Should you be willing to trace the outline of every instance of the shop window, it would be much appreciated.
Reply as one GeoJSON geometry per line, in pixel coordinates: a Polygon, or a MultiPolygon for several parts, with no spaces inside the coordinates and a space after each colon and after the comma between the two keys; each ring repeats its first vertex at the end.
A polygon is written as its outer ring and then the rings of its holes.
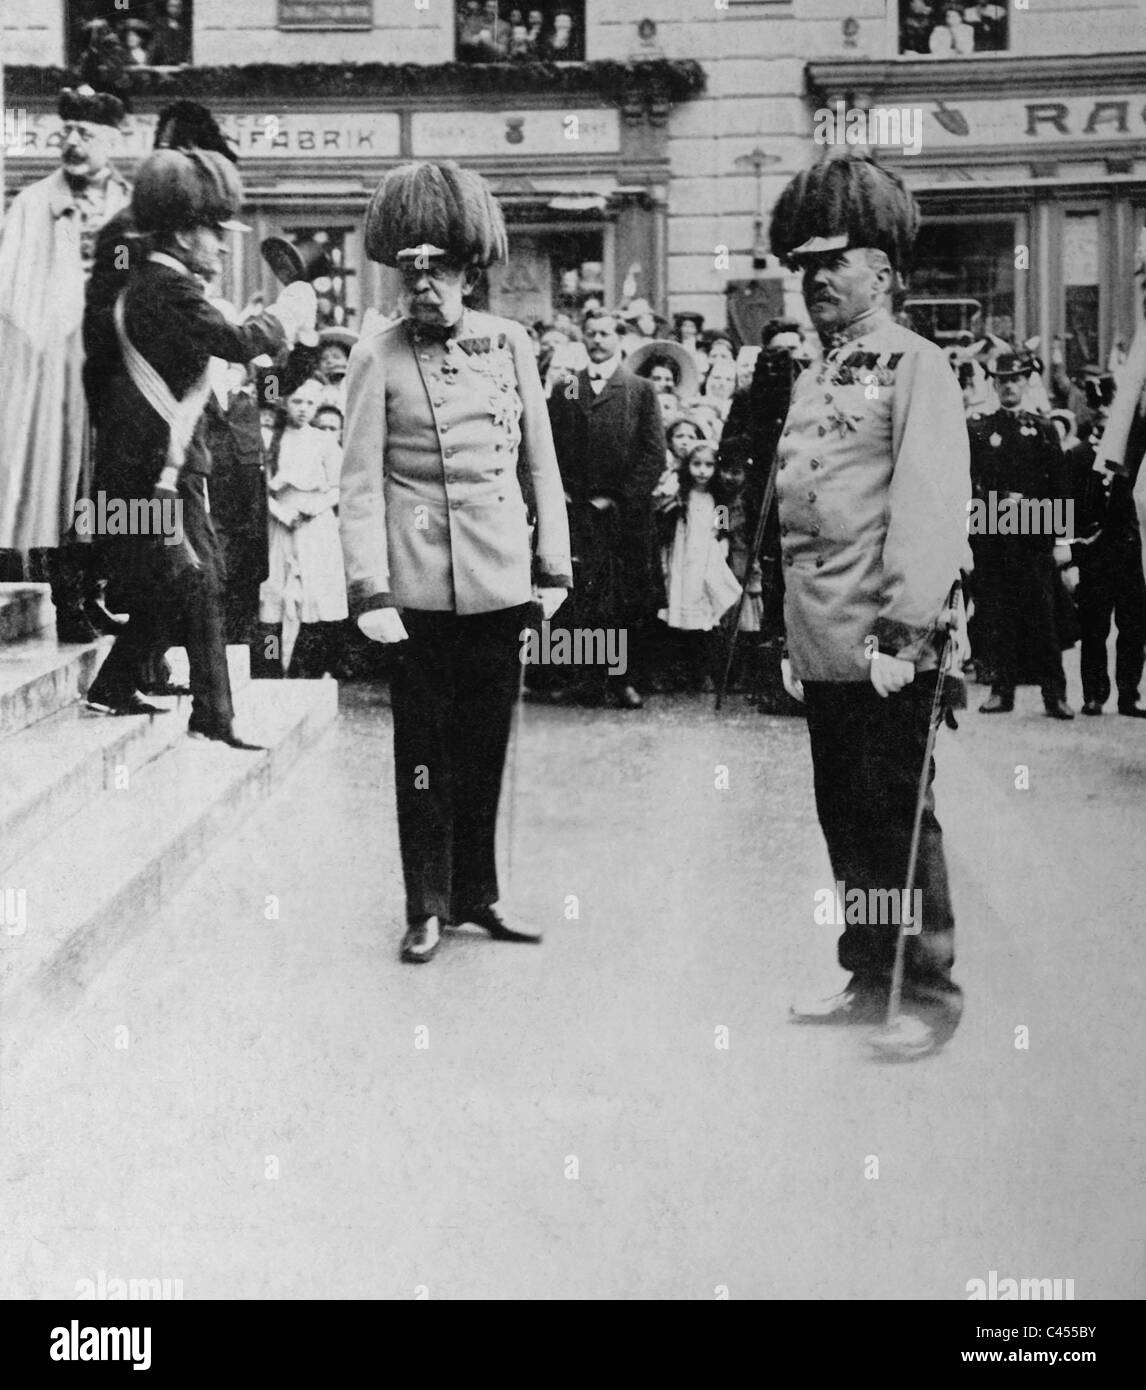
{"type": "Polygon", "coordinates": [[[1066,212],[1063,225],[1062,280],[1064,291],[1065,361],[1068,375],[1079,377],[1086,365],[1100,363],[1099,221],[1098,212],[1066,212]]]}
{"type": "Polygon", "coordinates": [[[557,232],[514,228],[510,232],[510,251],[508,264],[491,268],[489,304],[492,311],[525,323],[550,322],[562,314],[577,320],[590,300],[605,301],[606,292],[603,278],[604,238],[602,230],[570,227],[557,232]]]}
{"type": "Polygon", "coordinates": [[[947,3],[943,0],[899,0],[899,54],[952,58],[974,53],[1004,51],[1008,48],[1008,6],[1005,0],[996,0],[992,3],[947,3]]]}
{"type": "Polygon", "coordinates": [[[118,74],[123,66],[158,67],[185,66],[192,62],[193,0],[134,0],[127,11],[113,0],[69,0],[66,9],[67,65],[79,68],[82,77],[98,88],[111,89],[119,85],[118,74]]]}
{"type": "Polygon", "coordinates": [[[903,306],[914,330],[944,346],[969,343],[988,333],[1012,343],[1023,327],[1016,323],[1015,245],[1019,239],[1013,219],[994,221],[927,222],[920,230],[914,253],[909,293],[903,306]]]}
{"type": "Polygon", "coordinates": [[[459,62],[484,63],[522,61],[580,61],[584,60],[585,0],[540,0],[520,5],[501,0],[455,0],[456,30],[456,55],[459,62]]]}

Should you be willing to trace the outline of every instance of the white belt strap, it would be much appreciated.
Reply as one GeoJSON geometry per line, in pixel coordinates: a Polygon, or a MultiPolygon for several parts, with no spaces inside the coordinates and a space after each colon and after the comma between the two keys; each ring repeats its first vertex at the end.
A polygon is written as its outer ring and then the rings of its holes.
{"type": "Polygon", "coordinates": [[[210,389],[209,370],[205,370],[182,400],[177,400],[156,369],[131,343],[126,334],[124,305],[126,290],[115,301],[114,320],[121,351],[131,380],[145,400],[170,428],[166,463],[158,485],[174,492],[196,426],[206,404],[210,389]]]}

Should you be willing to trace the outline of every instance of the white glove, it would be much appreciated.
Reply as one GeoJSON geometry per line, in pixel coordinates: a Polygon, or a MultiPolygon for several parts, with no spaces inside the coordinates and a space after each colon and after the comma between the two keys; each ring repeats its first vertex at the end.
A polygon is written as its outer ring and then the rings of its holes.
{"type": "Polygon", "coordinates": [[[369,640],[387,643],[395,643],[407,639],[408,635],[397,609],[392,607],[384,607],[367,611],[359,616],[356,623],[360,630],[369,640]]]}
{"type": "Polygon", "coordinates": [[[897,692],[914,681],[915,667],[913,662],[903,660],[885,653],[877,653],[869,662],[871,683],[881,697],[897,692]]]}
{"type": "Polygon", "coordinates": [[[269,307],[267,312],[279,319],[289,340],[293,342],[303,330],[314,329],[317,312],[317,297],[311,284],[299,281],[285,287],[274,304],[269,307]]]}
{"type": "Polygon", "coordinates": [[[566,599],[568,591],[564,588],[554,587],[546,587],[537,589],[536,594],[542,606],[543,620],[550,621],[566,599]]]}
{"type": "Polygon", "coordinates": [[[1072,595],[1075,593],[1079,582],[1079,570],[1078,566],[1073,564],[1065,567],[1061,570],[1063,582],[1067,592],[1072,595]]]}
{"type": "Polygon", "coordinates": [[[780,666],[783,685],[788,694],[794,699],[800,702],[804,702],[804,689],[802,681],[794,676],[789,658],[781,658],[780,666]]]}

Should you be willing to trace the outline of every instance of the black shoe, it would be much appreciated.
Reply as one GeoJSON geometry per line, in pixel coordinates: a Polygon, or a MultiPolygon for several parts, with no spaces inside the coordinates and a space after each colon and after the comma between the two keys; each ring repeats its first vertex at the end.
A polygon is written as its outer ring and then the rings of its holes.
{"type": "Polygon", "coordinates": [[[484,929],[494,940],[539,944],[542,940],[542,932],[531,925],[515,918],[509,918],[498,905],[491,905],[467,909],[453,915],[457,924],[472,924],[484,929]]]}
{"type": "Polygon", "coordinates": [[[1100,716],[1103,711],[1103,703],[1097,700],[1087,699],[1082,706],[1082,714],[1086,716],[1100,716]]]}
{"type": "Polygon", "coordinates": [[[1044,697],[1044,710],[1049,717],[1060,720],[1074,720],[1075,712],[1061,695],[1052,697],[1044,697]]]}
{"type": "Polygon", "coordinates": [[[118,635],[128,623],[128,617],[111,613],[100,597],[86,600],[83,606],[84,615],[95,630],[108,635],[118,635]]]}
{"type": "Polygon", "coordinates": [[[1146,710],[1139,706],[1136,700],[1132,702],[1120,700],[1118,704],[1118,714],[1134,718],[1146,718],[1146,710]]]}
{"type": "Polygon", "coordinates": [[[137,693],[133,693],[130,697],[110,699],[100,696],[96,691],[89,691],[86,701],[86,707],[94,712],[114,716],[149,715],[158,715],[170,712],[168,709],[150,704],[137,693]]]}
{"type": "Polygon", "coordinates": [[[88,618],[82,608],[74,608],[70,610],[61,611],[57,608],[56,629],[57,641],[66,644],[86,644],[95,641],[100,635],[88,618]]]}
{"type": "Polygon", "coordinates": [[[161,685],[146,684],[141,687],[143,693],[154,698],[187,697],[192,694],[191,688],[185,685],[168,682],[161,685]]]}
{"type": "Polygon", "coordinates": [[[425,963],[432,959],[440,944],[441,938],[441,925],[438,916],[430,916],[408,924],[400,949],[400,959],[407,963],[425,963]]]}
{"type": "Polygon", "coordinates": [[[830,1025],[843,1024],[868,1024],[884,1021],[887,1012],[889,983],[884,978],[855,975],[842,992],[829,998],[790,1006],[788,1021],[799,1024],[830,1025]]]}
{"type": "Polygon", "coordinates": [[[896,1062],[917,1060],[937,1052],[950,1040],[957,1028],[962,1014],[962,994],[957,990],[944,985],[930,986],[905,980],[902,996],[902,1010],[892,1026],[882,1028],[867,1041],[881,1061],[896,1062]]]}
{"type": "Polygon", "coordinates": [[[1014,694],[1006,695],[996,691],[979,707],[979,713],[990,714],[1006,712],[1012,712],[1014,708],[1014,694]]]}
{"type": "Polygon", "coordinates": [[[235,749],[245,751],[265,751],[265,746],[246,741],[236,734],[233,729],[219,730],[211,730],[189,725],[188,730],[189,737],[196,741],[205,741],[218,742],[235,749]]]}

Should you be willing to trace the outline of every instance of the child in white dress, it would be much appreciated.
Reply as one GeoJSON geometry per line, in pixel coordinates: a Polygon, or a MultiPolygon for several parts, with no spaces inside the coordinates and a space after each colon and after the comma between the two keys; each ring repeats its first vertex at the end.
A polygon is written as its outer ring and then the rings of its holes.
{"type": "Polygon", "coordinates": [[[270,521],[268,577],[260,590],[260,621],[281,627],[282,664],[288,677],[318,678],[334,668],[339,652],[342,622],[349,616],[337,515],[342,452],[333,433],[315,428],[311,423],[321,398],[322,384],[312,378],[302,383],[286,401],[286,421],[268,480],[270,521]]]}
{"type": "Polygon", "coordinates": [[[712,691],[715,654],[712,636],[723,615],[736,603],[741,589],[728,564],[728,508],[723,499],[720,480],[716,471],[717,448],[708,441],[698,441],[689,448],[679,471],[679,487],[675,497],[663,499],[658,505],[660,533],[664,544],[667,603],[657,616],[678,635],[677,645],[691,688],[712,691]]]}

